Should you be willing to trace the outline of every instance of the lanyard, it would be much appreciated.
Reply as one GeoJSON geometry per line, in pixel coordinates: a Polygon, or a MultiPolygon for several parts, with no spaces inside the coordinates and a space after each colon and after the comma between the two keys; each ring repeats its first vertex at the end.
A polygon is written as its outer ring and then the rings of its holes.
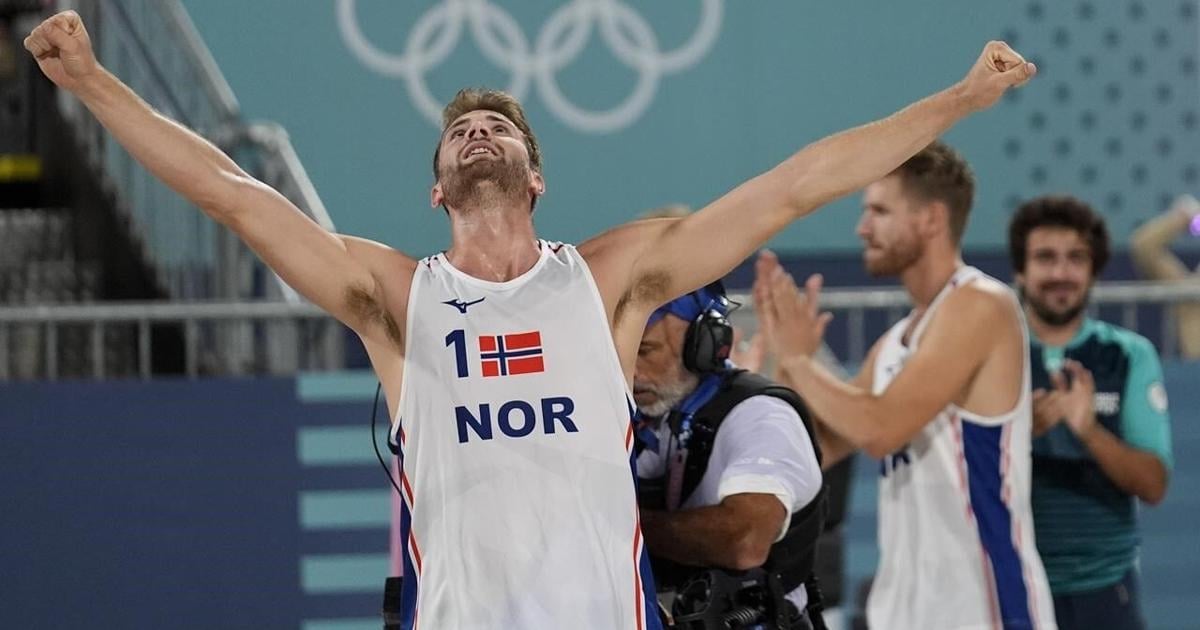
{"type": "MultiPolygon", "coordinates": [[[[670,441],[668,445],[668,480],[666,496],[666,509],[672,511],[678,509],[681,502],[682,486],[690,439],[692,435],[692,422],[695,414],[717,394],[723,379],[718,374],[709,374],[703,378],[695,390],[671,413],[680,415],[681,420],[675,438],[677,449],[673,455],[670,452],[670,441]]],[[[671,426],[673,432],[675,427],[671,426]]]]}

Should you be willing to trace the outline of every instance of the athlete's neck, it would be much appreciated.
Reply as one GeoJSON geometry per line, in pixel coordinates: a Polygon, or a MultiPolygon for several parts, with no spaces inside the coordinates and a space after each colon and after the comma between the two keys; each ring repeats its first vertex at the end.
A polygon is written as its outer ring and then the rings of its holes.
{"type": "Polygon", "coordinates": [[[484,209],[475,208],[466,210],[450,209],[452,244],[445,254],[450,263],[463,272],[479,279],[496,282],[504,282],[517,277],[531,269],[540,256],[533,225],[532,218],[527,208],[497,206],[484,209]]]}
{"type": "Polygon", "coordinates": [[[1083,325],[1084,317],[1082,312],[1068,323],[1061,325],[1052,325],[1039,318],[1032,308],[1027,303],[1024,308],[1029,327],[1034,337],[1044,345],[1056,347],[1063,347],[1074,338],[1083,325]]]}
{"type": "Polygon", "coordinates": [[[916,262],[901,273],[900,278],[911,298],[915,309],[922,312],[926,309],[946,285],[958,269],[965,264],[956,250],[952,255],[929,255],[923,256],[916,262]]]}

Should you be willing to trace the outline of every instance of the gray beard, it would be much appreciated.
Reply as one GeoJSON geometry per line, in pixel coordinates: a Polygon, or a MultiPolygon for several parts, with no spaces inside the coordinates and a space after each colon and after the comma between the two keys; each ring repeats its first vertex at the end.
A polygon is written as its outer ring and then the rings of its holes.
{"type": "Polygon", "coordinates": [[[528,171],[524,166],[504,161],[480,161],[461,168],[455,168],[447,171],[442,179],[442,188],[445,205],[458,209],[466,209],[494,205],[501,198],[515,197],[523,192],[528,182],[528,171]]]}
{"type": "Polygon", "coordinates": [[[699,376],[687,371],[685,378],[680,382],[667,386],[661,386],[657,391],[659,400],[646,406],[639,405],[638,409],[643,416],[651,418],[661,418],[668,413],[694,390],[699,382],[699,376]]]}

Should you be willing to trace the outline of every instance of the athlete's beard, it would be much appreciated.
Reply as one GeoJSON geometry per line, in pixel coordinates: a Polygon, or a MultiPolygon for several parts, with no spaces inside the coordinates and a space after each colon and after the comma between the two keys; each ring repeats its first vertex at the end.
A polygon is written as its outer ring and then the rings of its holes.
{"type": "Polygon", "coordinates": [[[441,180],[444,199],[447,206],[459,209],[479,208],[489,205],[497,205],[501,198],[514,197],[524,193],[529,181],[528,169],[523,165],[500,159],[481,159],[464,166],[448,168],[441,180]]]}
{"type": "MultiPolygon", "coordinates": [[[[1037,318],[1049,326],[1064,326],[1075,320],[1085,310],[1090,298],[1090,288],[1086,290],[1078,302],[1058,311],[1046,301],[1040,299],[1037,295],[1027,292],[1024,286],[1019,286],[1018,291],[1021,299],[1029,305],[1037,318]]],[[[1052,283],[1043,285],[1044,290],[1051,288],[1052,283]]]]}
{"type": "Polygon", "coordinates": [[[655,402],[645,405],[638,405],[639,410],[643,416],[650,418],[660,418],[670,411],[685,398],[694,391],[699,383],[699,376],[689,371],[683,371],[681,379],[673,383],[659,385],[652,388],[657,397],[655,402]]]}
{"type": "Polygon", "coordinates": [[[870,259],[866,258],[866,250],[864,250],[864,262],[866,269],[873,277],[889,277],[898,275],[922,257],[924,246],[923,242],[914,237],[910,240],[901,240],[882,250],[883,254],[880,258],[870,259]]]}

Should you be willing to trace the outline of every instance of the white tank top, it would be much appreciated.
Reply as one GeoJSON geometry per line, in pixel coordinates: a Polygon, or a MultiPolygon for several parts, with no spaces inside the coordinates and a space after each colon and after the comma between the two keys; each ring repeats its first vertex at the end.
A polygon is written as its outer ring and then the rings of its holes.
{"type": "MultiPolygon", "coordinates": [[[[924,630],[1025,627],[1055,628],[1053,602],[1034,539],[1030,501],[1032,417],[1027,333],[1021,397],[1012,412],[985,418],[949,404],[904,447],[881,461],[878,511],[881,560],[868,600],[868,624],[873,629],[924,630]]],[[[906,317],[887,332],[874,362],[873,393],[884,392],[919,344],[924,331],[942,301],[956,288],[986,276],[973,267],[961,267],[937,295],[904,344],[903,337],[912,316],[906,317]]],[[[1014,294],[1012,304],[1020,316],[1021,312],[1014,294]]]]}
{"type": "Polygon", "coordinates": [[[455,269],[442,253],[420,261],[412,283],[406,327],[406,357],[398,420],[392,430],[402,466],[403,605],[406,628],[438,629],[523,628],[593,628],[597,630],[659,628],[649,568],[640,533],[632,467],[632,406],[601,299],[585,262],[573,246],[539,241],[540,258],[529,271],[505,283],[483,281],[455,269]]]}

